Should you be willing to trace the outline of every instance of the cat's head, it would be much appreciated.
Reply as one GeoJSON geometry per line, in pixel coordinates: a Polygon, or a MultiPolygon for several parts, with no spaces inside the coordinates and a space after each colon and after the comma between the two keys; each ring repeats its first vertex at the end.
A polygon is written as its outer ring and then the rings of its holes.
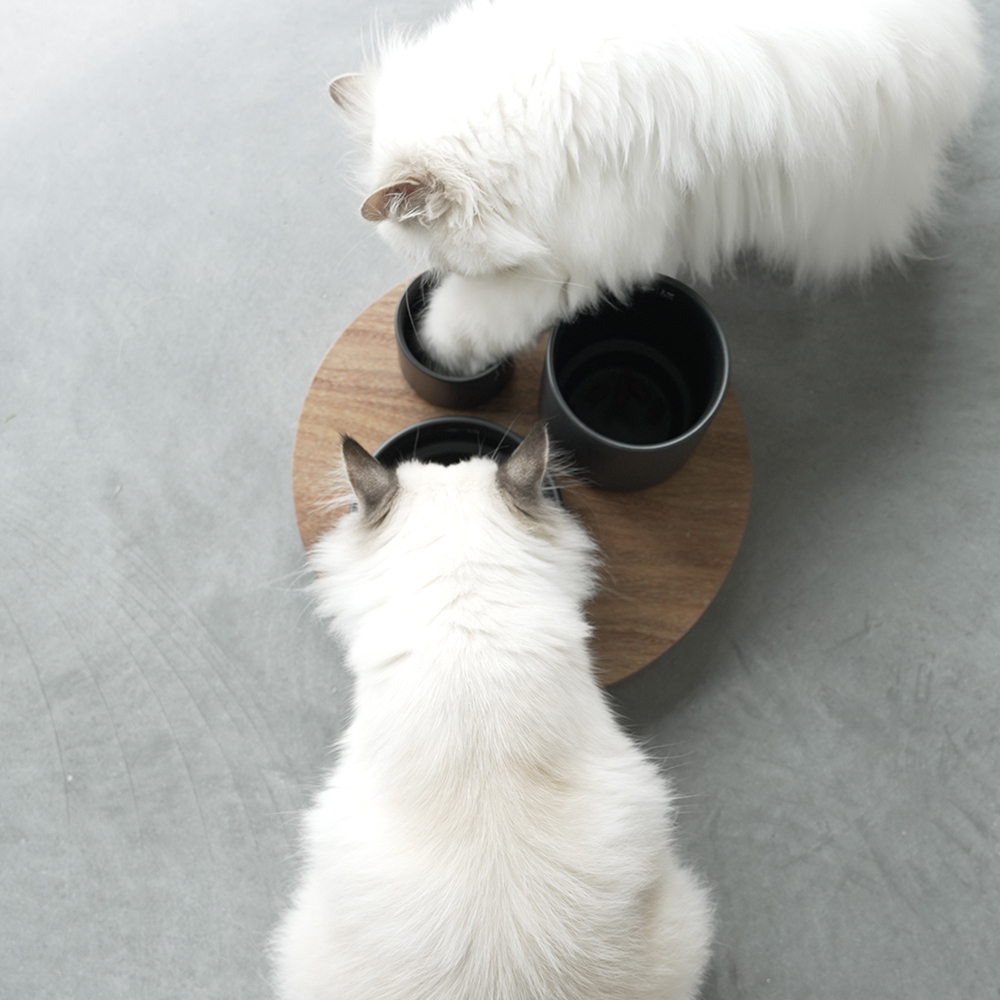
{"type": "Polygon", "coordinates": [[[533,607],[553,599],[559,607],[578,609],[595,587],[595,545],[576,518],[542,491],[550,449],[544,425],[537,425],[506,461],[479,456],[451,465],[405,461],[394,468],[386,467],[349,436],[342,441],[343,467],[357,503],[313,548],[309,557],[318,577],[313,587],[321,612],[348,641],[354,641],[362,628],[384,631],[397,615],[433,618],[461,605],[476,617],[491,616],[495,609],[526,601],[533,607]]]}
{"type": "Polygon", "coordinates": [[[379,226],[380,233],[397,252],[424,266],[471,276],[526,266],[545,259],[548,251],[535,226],[536,209],[529,203],[530,186],[517,174],[524,169],[523,159],[511,146],[511,136],[502,124],[479,123],[471,135],[467,123],[459,124],[447,115],[434,113],[433,100],[382,75],[346,74],[329,84],[332,98],[346,113],[369,149],[364,181],[369,190],[361,207],[362,217],[379,226]]]}
{"type": "MultiPolygon", "coordinates": [[[[356,515],[363,529],[374,530],[384,523],[396,509],[426,505],[443,511],[447,492],[464,507],[489,520],[511,519],[528,533],[539,534],[563,513],[559,505],[545,496],[543,485],[549,461],[550,445],[545,424],[539,421],[509,457],[498,461],[493,458],[475,458],[449,466],[411,461],[394,468],[382,464],[349,435],[342,438],[343,467],[357,501],[356,515]]],[[[404,509],[397,519],[407,517],[404,509]]]]}

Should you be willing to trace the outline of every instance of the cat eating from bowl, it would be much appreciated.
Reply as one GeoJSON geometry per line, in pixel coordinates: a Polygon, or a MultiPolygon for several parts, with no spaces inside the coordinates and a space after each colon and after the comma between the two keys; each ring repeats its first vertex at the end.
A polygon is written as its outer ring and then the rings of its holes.
{"type": "Polygon", "coordinates": [[[467,375],[533,343],[552,322],[663,274],[706,280],[744,252],[792,273],[797,281],[825,283],[866,273],[881,261],[899,261],[913,251],[921,228],[933,221],[950,146],[969,121],[983,77],[977,16],[969,0],[848,0],[790,3],[785,0],[471,0],[417,37],[389,39],[368,71],[334,79],[330,92],[362,135],[367,152],[362,213],[407,258],[445,273],[425,315],[420,338],[443,369],[467,375]]]}
{"type": "Polygon", "coordinates": [[[348,437],[343,440],[343,462],[357,503],[311,551],[319,612],[331,620],[354,678],[352,719],[340,742],[337,762],[305,818],[300,884],[274,938],[275,979],[280,1000],[692,1000],[704,975],[711,938],[711,905],[702,883],[680,860],[674,843],[672,794],[656,765],[622,729],[595,678],[584,606],[596,586],[594,543],[574,516],[543,490],[550,444],[540,423],[505,461],[476,456],[450,465],[409,461],[388,468],[348,437]]]}

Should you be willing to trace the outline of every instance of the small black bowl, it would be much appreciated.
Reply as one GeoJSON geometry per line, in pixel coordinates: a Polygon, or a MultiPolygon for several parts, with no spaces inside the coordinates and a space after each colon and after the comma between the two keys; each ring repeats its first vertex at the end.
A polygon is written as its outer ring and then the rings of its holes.
{"type": "MultiPolygon", "coordinates": [[[[523,440],[520,435],[498,424],[477,417],[458,416],[430,418],[412,425],[398,432],[381,444],[374,452],[374,457],[390,468],[411,459],[448,465],[476,456],[497,457],[510,455],[523,440]]],[[[561,493],[552,474],[547,471],[543,484],[543,492],[550,499],[562,504],[561,493]]]]}
{"type": "Polygon", "coordinates": [[[441,279],[435,272],[427,271],[416,277],[408,286],[399,300],[395,315],[395,329],[400,369],[403,376],[417,394],[432,404],[449,409],[467,409],[480,405],[498,394],[510,380],[514,366],[512,358],[503,359],[475,375],[465,376],[442,373],[424,351],[417,334],[417,324],[426,306],[428,297],[441,279]]]}

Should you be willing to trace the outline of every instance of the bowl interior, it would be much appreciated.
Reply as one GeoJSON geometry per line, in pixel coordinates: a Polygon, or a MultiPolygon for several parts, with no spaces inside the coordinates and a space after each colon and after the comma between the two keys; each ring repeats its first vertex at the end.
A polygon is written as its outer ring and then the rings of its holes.
{"type": "Polygon", "coordinates": [[[583,424],[604,437],[627,444],[652,445],[679,438],[696,425],[719,402],[728,374],[726,346],[717,322],[698,301],[668,283],[636,292],[627,305],[613,301],[558,326],[552,349],[553,374],[567,406],[583,424]]]}
{"type": "MultiPolygon", "coordinates": [[[[406,428],[391,437],[376,449],[374,456],[390,468],[404,461],[414,459],[448,465],[479,456],[498,458],[511,454],[522,441],[522,437],[514,432],[490,421],[471,417],[444,417],[429,419],[406,428]]],[[[561,503],[561,495],[552,474],[547,472],[542,492],[561,503]]]]}

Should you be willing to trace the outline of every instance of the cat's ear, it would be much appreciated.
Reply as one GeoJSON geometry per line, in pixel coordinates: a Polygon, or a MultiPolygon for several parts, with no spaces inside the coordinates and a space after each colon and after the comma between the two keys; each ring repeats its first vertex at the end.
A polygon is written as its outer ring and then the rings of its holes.
{"type": "Polygon", "coordinates": [[[361,214],[368,221],[376,223],[389,219],[400,221],[428,214],[429,197],[434,187],[433,183],[424,178],[416,176],[409,176],[379,188],[368,197],[362,206],[361,214]]]}
{"type": "Polygon", "coordinates": [[[506,461],[498,469],[498,484],[501,490],[519,510],[529,514],[538,508],[542,498],[542,485],[549,459],[549,440],[545,423],[538,422],[506,461]]]}
{"type": "Polygon", "coordinates": [[[345,469],[365,519],[374,524],[381,522],[388,513],[393,499],[398,491],[398,480],[395,470],[385,467],[352,438],[345,435],[342,439],[342,452],[345,469]]]}
{"type": "Polygon", "coordinates": [[[367,106],[368,99],[367,80],[363,73],[348,73],[337,77],[329,83],[329,93],[334,102],[352,117],[357,118],[363,114],[367,106]]]}

